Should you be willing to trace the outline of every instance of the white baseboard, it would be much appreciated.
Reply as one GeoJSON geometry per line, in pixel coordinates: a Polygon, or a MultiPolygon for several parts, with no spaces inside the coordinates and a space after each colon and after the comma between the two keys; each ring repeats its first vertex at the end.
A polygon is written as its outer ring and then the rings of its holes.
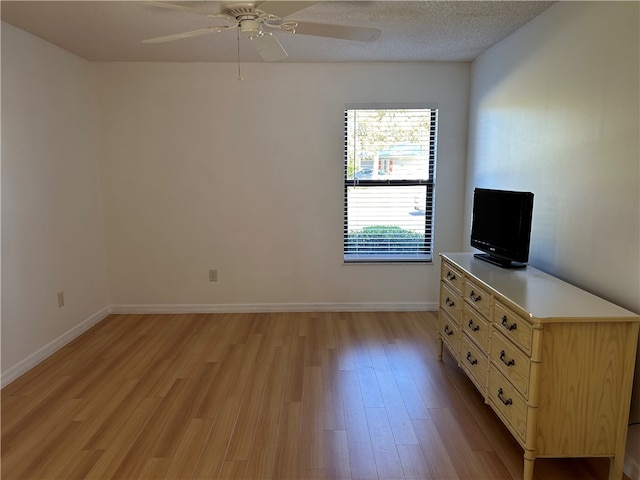
{"type": "Polygon", "coordinates": [[[0,381],[0,387],[4,387],[35,366],[90,328],[98,323],[105,318],[112,312],[108,306],[101,309],[90,316],[79,324],[72,328],[62,335],[40,349],[6,371],[2,373],[0,381]]]}
{"type": "Polygon", "coordinates": [[[438,311],[438,304],[431,302],[421,302],[419,303],[277,303],[255,304],[184,304],[114,305],[110,307],[111,313],[124,314],[168,314],[191,313],[243,313],[266,312],[312,312],[333,311],[338,312],[361,311],[438,311]]]}

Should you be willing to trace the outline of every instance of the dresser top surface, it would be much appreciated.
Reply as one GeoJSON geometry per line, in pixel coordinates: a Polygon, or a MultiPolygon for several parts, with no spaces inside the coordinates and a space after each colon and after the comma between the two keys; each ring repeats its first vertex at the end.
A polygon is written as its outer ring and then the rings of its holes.
{"type": "Polygon", "coordinates": [[[440,255],[454,263],[480,281],[492,290],[506,298],[526,312],[533,318],[541,320],[554,318],[575,319],[621,319],[640,322],[640,316],[557,278],[529,266],[523,269],[507,269],[476,259],[473,253],[444,253],[440,255]]]}

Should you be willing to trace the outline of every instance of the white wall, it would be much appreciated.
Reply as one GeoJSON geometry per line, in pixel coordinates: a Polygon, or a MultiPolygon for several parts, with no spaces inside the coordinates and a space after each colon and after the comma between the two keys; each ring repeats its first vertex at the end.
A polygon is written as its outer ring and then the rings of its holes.
{"type": "Polygon", "coordinates": [[[105,247],[96,146],[94,105],[91,72],[89,63],[22,31],[2,23],[2,143],[2,284],[2,383],[6,383],[41,359],[69,338],[68,334],[98,320],[109,302],[105,247]],[[65,306],[57,307],[57,291],[64,291],[65,306]]]}
{"type": "Polygon", "coordinates": [[[343,111],[345,103],[438,102],[440,111],[436,196],[435,250],[459,250],[463,209],[469,70],[469,64],[243,64],[244,81],[238,81],[235,64],[157,64],[108,63],[94,65],[99,94],[99,133],[110,278],[114,304],[143,307],[163,305],[223,305],[233,308],[341,307],[345,305],[360,308],[437,306],[439,258],[430,265],[342,265],[342,233],[343,111]],[[218,269],[219,282],[208,283],[209,268],[218,269]]]}
{"type": "MultiPolygon", "coordinates": [[[[560,2],[475,61],[473,66],[467,194],[474,186],[511,188],[534,191],[535,197],[531,252],[531,264],[567,279],[635,311],[640,312],[640,256],[639,71],[638,2],[560,2]]],[[[468,196],[466,219],[470,218],[468,196]]]]}
{"type": "MultiPolygon", "coordinates": [[[[639,2],[559,2],[476,60],[472,68],[466,221],[468,234],[472,190],[475,186],[527,190],[535,193],[531,253],[532,264],[640,314],[640,195],[639,2]]],[[[640,421],[640,358],[637,363],[632,420],[640,421]]]]}

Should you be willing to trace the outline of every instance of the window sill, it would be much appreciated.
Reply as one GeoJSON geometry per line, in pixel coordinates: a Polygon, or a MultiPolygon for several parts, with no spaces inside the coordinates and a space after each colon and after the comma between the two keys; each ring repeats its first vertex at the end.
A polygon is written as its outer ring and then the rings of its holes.
{"type": "Polygon", "coordinates": [[[429,254],[395,255],[391,254],[387,255],[379,254],[347,254],[343,256],[344,264],[350,265],[357,264],[404,264],[427,263],[432,263],[433,259],[433,256],[429,254]]]}

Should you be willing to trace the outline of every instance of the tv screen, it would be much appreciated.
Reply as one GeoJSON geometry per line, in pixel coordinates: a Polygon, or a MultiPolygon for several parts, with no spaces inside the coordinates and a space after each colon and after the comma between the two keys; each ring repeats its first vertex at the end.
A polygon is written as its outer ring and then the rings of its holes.
{"type": "Polygon", "coordinates": [[[474,192],[471,234],[471,246],[486,253],[475,255],[481,259],[508,268],[518,268],[525,267],[528,260],[534,195],[530,192],[525,192],[476,188],[474,192]]]}

